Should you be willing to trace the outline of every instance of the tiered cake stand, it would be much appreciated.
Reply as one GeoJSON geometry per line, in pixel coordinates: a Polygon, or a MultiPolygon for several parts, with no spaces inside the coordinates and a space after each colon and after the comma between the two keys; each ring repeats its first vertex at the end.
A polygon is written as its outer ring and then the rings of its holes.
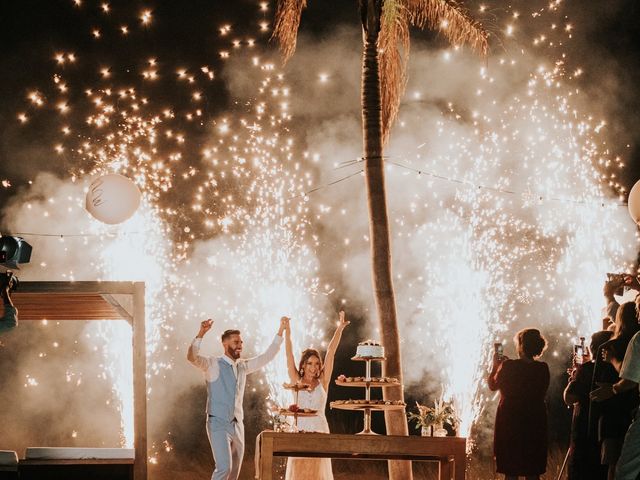
{"type": "MultiPolygon", "coordinates": [[[[336,380],[336,384],[340,386],[351,387],[365,387],[365,399],[368,403],[371,399],[370,394],[371,387],[401,387],[400,383],[396,381],[384,382],[372,380],[371,371],[371,361],[385,361],[386,357],[365,357],[355,356],[350,360],[357,361],[364,361],[366,364],[366,375],[364,381],[358,381],[348,382],[336,380]]],[[[331,402],[330,406],[337,409],[357,411],[364,411],[364,429],[357,434],[370,435],[378,435],[371,430],[371,411],[378,411],[400,410],[405,408],[405,405],[366,404],[360,404],[354,403],[350,404],[346,404],[338,402],[331,402]]]]}
{"type": "MultiPolygon", "coordinates": [[[[294,421],[294,430],[298,432],[298,417],[308,417],[317,416],[317,411],[315,410],[308,409],[305,411],[294,411],[286,409],[281,409],[279,412],[280,415],[293,417],[294,421]]],[[[283,386],[285,389],[294,391],[294,403],[297,407],[298,401],[299,391],[304,390],[310,390],[310,385],[306,384],[297,383],[295,384],[284,384],[283,386]]]]}

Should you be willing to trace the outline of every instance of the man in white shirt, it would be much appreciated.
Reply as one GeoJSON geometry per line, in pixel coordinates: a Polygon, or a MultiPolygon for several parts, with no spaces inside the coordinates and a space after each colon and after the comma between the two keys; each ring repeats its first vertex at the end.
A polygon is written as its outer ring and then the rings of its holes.
{"type": "Polygon", "coordinates": [[[189,347],[187,358],[193,365],[203,371],[207,385],[207,421],[206,428],[215,461],[215,469],[212,475],[212,480],[238,480],[244,452],[243,400],[246,381],[246,375],[261,369],[275,357],[279,350],[283,340],[282,336],[289,319],[282,316],[278,333],[266,351],[260,355],[249,359],[240,359],[243,345],[240,330],[226,330],[222,335],[223,355],[219,357],[206,357],[198,355],[202,339],[212,326],[214,321],[209,319],[202,322],[198,334],[189,347]]]}

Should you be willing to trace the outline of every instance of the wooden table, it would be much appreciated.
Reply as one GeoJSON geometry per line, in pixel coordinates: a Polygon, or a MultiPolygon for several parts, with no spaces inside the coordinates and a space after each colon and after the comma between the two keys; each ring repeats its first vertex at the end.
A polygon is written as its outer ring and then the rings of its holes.
{"type": "Polygon", "coordinates": [[[61,479],[70,480],[134,480],[134,459],[129,458],[121,459],[21,459],[19,462],[20,480],[57,480],[61,479]]]}
{"type": "Polygon", "coordinates": [[[364,435],[326,434],[320,433],[283,433],[263,430],[258,436],[256,448],[256,478],[263,480],[273,480],[273,457],[316,457],[358,460],[400,460],[437,461],[439,465],[439,480],[464,480],[466,464],[466,438],[458,437],[430,437],[408,436],[364,435]]]}

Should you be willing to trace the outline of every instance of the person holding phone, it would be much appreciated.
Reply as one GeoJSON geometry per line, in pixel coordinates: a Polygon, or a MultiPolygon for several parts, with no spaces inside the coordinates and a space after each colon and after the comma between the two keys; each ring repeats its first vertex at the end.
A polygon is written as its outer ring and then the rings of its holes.
{"type": "Polygon", "coordinates": [[[546,348],[547,343],[538,329],[528,328],[517,333],[514,339],[519,358],[514,360],[500,354],[497,345],[494,352],[492,369],[488,379],[488,386],[493,391],[500,390],[500,402],[497,409],[494,436],[494,453],[496,464],[496,471],[504,475],[506,480],[514,480],[521,476],[529,480],[536,480],[546,471],[547,453],[547,417],[545,400],[550,378],[548,365],[538,360],[546,348]]]}
{"type": "MultiPolygon", "coordinates": [[[[569,450],[567,460],[568,480],[606,480],[608,468],[600,463],[600,446],[597,433],[597,424],[589,425],[589,414],[591,406],[589,395],[595,364],[595,359],[585,357],[582,363],[578,363],[578,357],[574,356],[572,368],[568,370],[569,376],[569,381],[563,393],[565,404],[573,407],[569,450]]],[[[588,350],[596,353],[604,343],[609,340],[613,332],[604,330],[594,333],[591,337],[591,341],[588,350]]]]}

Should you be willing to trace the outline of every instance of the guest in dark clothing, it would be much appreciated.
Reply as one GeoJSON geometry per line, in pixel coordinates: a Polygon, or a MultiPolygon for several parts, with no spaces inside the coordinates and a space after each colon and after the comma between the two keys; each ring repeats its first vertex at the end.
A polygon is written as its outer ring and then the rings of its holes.
{"type": "MultiPolygon", "coordinates": [[[[602,465],[600,459],[600,447],[597,434],[597,424],[589,428],[590,393],[595,361],[592,359],[582,364],[575,364],[570,374],[570,380],[564,392],[565,403],[573,408],[569,454],[567,464],[568,480],[605,480],[607,476],[607,467],[602,465]]],[[[613,332],[609,331],[600,331],[592,334],[589,352],[597,352],[602,344],[612,336],[613,332]]]]}
{"type": "Polygon", "coordinates": [[[616,313],[614,334],[612,339],[602,345],[595,359],[595,364],[591,396],[592,400],[591,421],[597,421],[598,429],[598,436],[601,443],[601,461],[604,465],[608,465],[608,478],[613,480],[617,462],[619,457],[626,432],[633,418],[633,411],[638,405],[640,400],[637,390],[630,390],[602,401],[599,396],[597,387],[601,384],[615,384],[619,379],[617,368],[621,365],[627,345],[635,333],[640,329],[633,301],[621,304],[616,313]]]}
{"type": "Polygon", "coordinates": [[[504,474],[506,480],[513,480],[523,475],[528,480],[536,479],[546,471],[547,451],[547,418],[545,398],[549,384],[549,370],[547,364],[537,360],[546,348],[546,341],[537,329],[524,329],[516,334],[515,341],[519,359],[511,360],[494,353],[493,367],[488,379],[488,385],[491,390],[499,390],[501,395],[497,411],[494,436],[494,453],[498,473],[504,474]]]}

